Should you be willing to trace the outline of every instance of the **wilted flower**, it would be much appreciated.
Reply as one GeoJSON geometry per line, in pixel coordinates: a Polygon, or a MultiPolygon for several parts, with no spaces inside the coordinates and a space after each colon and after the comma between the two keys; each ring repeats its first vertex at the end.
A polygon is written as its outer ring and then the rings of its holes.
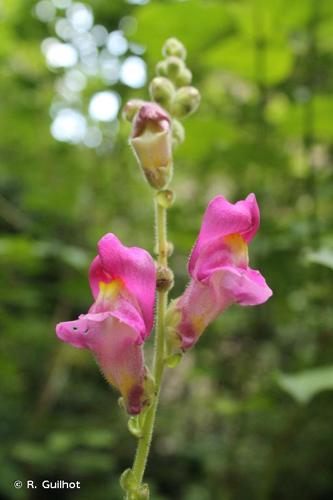
{"type": "Polygon", "coordinates": [[[151,331],[153,324],[153,312],[156,282],[156,273],[153,259],[145,250],[135,247],[128,248],[121,243],[114,234],[108,233],[98,242],[98,255],[93,261],[90,268],[89,279],[91,288],[95,301],[87,313],[80,315],[78,320],[60,323],[56,327],[57,336],[62,340],[78,348],[87,348],[91,350],[107,381],[120,391],[124,399],[129,414],[138,414],[149,399],[147,374],[143,359],[142,344],[151,331]]]}
{"type": "Polygon", "coordinates": [[[141,106],[134,119],[132,135],[130,141],[139,163],[147,179],[151,186],[157,189],[161,189],[167,185],[171,178],[172,172],[172,146],[170,117],[160,106],[155,103],[148,102],[141,106]]]}
{"type": "Polygon", "coordinates": [[[188,287],[182,296],[173,301],[168,312],[169,331],[169,344],[184,349],[188,349],[196,342],[209,323],[234,302],[244,306],[249,306],[263,303],[273,294],[260,272],[249,268],[248,251],[248,244],[257,232],[259,225],[259,210],[254,193],[250,194],[246,199],[233,204],[229,203],[224,197],[218,196],[211,201],[205,213],[199,235],[192,252],[189,263],[189,272],[192,278],[188,287]]]}

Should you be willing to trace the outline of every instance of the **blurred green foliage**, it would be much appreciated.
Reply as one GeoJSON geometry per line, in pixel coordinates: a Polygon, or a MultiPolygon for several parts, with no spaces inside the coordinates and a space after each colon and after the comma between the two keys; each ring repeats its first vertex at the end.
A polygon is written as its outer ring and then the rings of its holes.
{"type": "MultiPolygon", "coordinates": [[[[321,390],[332,388],[333,323],[332,292],[333,218],[332,214],[333,64],[333,3],[325,0],[154,1],[136,6],[119,0],[90,2],[97,21],[114,30],[124,16],[134,16],[138,27],[131,37],[148,48],[144,56],[151,76],[165,38],[176,35],[187,45],[189,63],[203,97],[199,113],[186,121],[186,141],[177,151],[173,186],[177,194],[176,206],[170,211],[169,231],[176,250],[170,261],[178,279],[172,296],[177,296],[187,283],[186,261],[197,234],[206,204],[218,192],[235,201],[255,191],[262,213],[261,230],[250,249],[252,266],[261,270],[275,293],[271,301],[257,308],[232,307],[212,325],[180,365],[166,376],[155,438],[147,472],[153,499],[222,500],[327,500],[333,497],[333,393],[321,390]]],[[[33,0],[4,0],[1,7],[0,64],[1,115],[0,126],[0,208],[1,308],[0,499],[43,499],[46,490],[15,490],[13,480],[67,479],[81,481],[81,490],[71,493],[71,498],[121,499],[117,476],[131,464],[136,440],[127,433],[125,418],[117,404],[117,395],[105,384],[89,354],[61,345],[54,335],[54,324],[86,311],[91,302],[87,278],[88,265],[96,250],[96,242],[107,230],[116,233],[125,244],[142,246],[153,252],[153,221],[150,190],[143,180],[127,145],[129,126],[122,123],[114,147],[104,153],[54,141],[50,134],[49,108],[54,90],[55,75],[47,69],[40,51],[41,41],[52,34],[52,28],[32,16],[33,0]]],[[[146,90],[132,91],[117,84],[123,103],[130,97],[148,98],[146,90]]],[[[57,498],[70,498],[65,490],[57,490],[57,498]]]]}

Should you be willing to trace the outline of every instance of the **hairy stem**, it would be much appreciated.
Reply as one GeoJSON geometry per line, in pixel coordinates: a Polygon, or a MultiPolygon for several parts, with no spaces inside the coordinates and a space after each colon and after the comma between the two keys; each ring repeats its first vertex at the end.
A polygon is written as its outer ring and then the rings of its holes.
{"type": "MultiPolygon", "coordinates": [[[[165,319],[168,292],[158,291],[158,297],[155,341],[154,348],[153,371],[156,387],[154,399],[146,415],[141,438],[139,438],[137,450],[132,470],[139,486],[142,481],[146,465],[153,434],[155,420],[158,404],[164,365],[164,341],[165,319]]],[[[156,236],[158,251],[158,265],[167,266],[168,250],[166,220],[166,209],[158,204],[159,203],[155,199],[156,236]]]]}

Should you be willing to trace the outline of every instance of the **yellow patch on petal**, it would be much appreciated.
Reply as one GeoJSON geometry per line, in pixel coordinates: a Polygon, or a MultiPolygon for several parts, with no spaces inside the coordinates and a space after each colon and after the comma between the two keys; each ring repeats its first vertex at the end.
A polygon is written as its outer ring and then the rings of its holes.
{"type": "Polygon", "coordinates": [[[193,318],[192,324],[195,331],[199,336],[205,328],[206,324],[204,320],[203,316],[197,316],[193,318]]]}
{"type": "Polygon", "coordinates": [[[114,300],[119,294],[124,287],[124,284],[121,279],[115,279],[108,283],[103,282],[99,282],[99,286],[100,294],[102,295],[103,299],[114,300]]]}
{"type": "Polygon", "coordinates": [[[246,242],[240,234],[236,233],[224,237],[225,243],[229,246],[233,259],[233,263],[238,266],[248,266],[248,246],[246,242]]]}
{"type": "Polygon", "coordinates": [[[104,376],[107,382],[111,385],[119,390],[125,398],[133,386],[135,382],[132,375],[128,373],[127,374],[125,370],[121,369],[120,370],[117,379],[115,379],[114,374],[111,373],[113,372],[108,371],[104,373],[104,376]]]}

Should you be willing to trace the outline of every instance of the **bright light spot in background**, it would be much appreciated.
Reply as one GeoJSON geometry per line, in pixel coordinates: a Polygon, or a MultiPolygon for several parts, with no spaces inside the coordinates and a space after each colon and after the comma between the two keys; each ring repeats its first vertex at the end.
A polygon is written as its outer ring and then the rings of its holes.
{"type": "MultiPolygon", "coordinates": [[[[141,88],[146,81],[146,65],[140,56],[146,49],[142,46],[128,41],[126,36],[132,36],[137,29],[137,22],[133,16],[125,16],[119,21],[118,28],[109,33],[106,27],[100,24],[94,25],[93,9],[83,0],[36,0],[34,12],[40,20],[51,24],[56,34],[44,40],[41,47],[48,66],[61,71],[55,82],[55,98],[50,107],[52,136],[57,140],[76,144],[80,143],[90,148],[112,148],[114,137],[117,133],[119,123],[117,119],[121,102],[119,94],[111,90],[98,92],[92,95],[89,90],[88,113],[85,108],[86,98],[82,93],[93,76],[108,85],[113,85],[119,82],[133,88],[141,88]]],[[[130,0],[130,3],[145,4],[148,0],[130,0]]]]}
{"type": "Polygon", "coordinates": [[[118,59],[112,58],[108,57],[110,58],[101,58],[100,63],[100,71],[103,78],[107,83],[112,84],[116,83],[119,79],[120,69],[120,63],[118,59]]]}
{"type": "Polygon", "coordinates": [[[95,53],[97,57],[97,50],[95,40],[93,36],[89,33],[81,33],[74,36],[72,42],[75,47],[79,50],[80,54],[84,56],[93,53],[95,53]]]}
{"type": "Polygon", "coordinates": [[[56,10],[53,4],[48,0],[43,0],[39,2],[38,2],[35,7],[35,13],[38,18],[43,22],[47,22],[51,21],[54,17],[56,12],[56,10]]]}
{"type": "Polygon", "coordinates": [[[109,36],[107,42],[107,48],[112,55],[117,56],[123,55],[127,50],[128,48],[128,43],[126,39],[120,31],[113,31],[109,36]]]}
{"type": "Polygon", "coordinates": [[[67,40],[71,39],[75,32],[75,30],[67,19],[58,19],[55,25],[55,30],[57,35],[64,40],[67,40]]]}
{"type": "Polygon", "coordinates": [[[102,143],[103,137],[101,130],[98,127],[94,126],[95,127],[90,127],[86,130],[86,134],[83,141],[86,146],[92,148],[97,148],[102,143]]]}
{"type": "Polygon", "coordinates": [[[84,116],[80,113],[76,111],[69,108],[67,108],[59,111],[54,120],[51,126],[51,132],[54,138],[60,141],[68,142],[77,144],[83,140],[85,136],[87,128],[86,120],[84,116]]]}
{"type": "Polygon", "coordinates": [[[89,104],[89,113],[92,118],[98,121],[111,121],[115,119],[118,113],[120,106],[120,98],[118,94],[114,92],[110,91],[103,91],[95,94],[92,98],[89,104]]]}
{"type": "Polygon", "coordinates": [[[132,88],[140,88],[145,84],[146,80],[146,65],[144,61],[139,57],[135,56],[131,56],[126,59],[122,65],[120,73],[120,78],[123,83],[132,88]]]}
{"type": "Polygon", "coordinates": [[[73,66],[77,63],[78,59],[78,55],[76,49],[72,45],[60,42],[56,39],[48,38],[42,42],[42,50],[46,58],[48,65],[54,68],[59,68],[63,67],[65,68],[73,66]]]}
{"type": "Polygon", "coordinates": [[[144,54],[145,50],[146,50],[145,47],[139,44],[135,43],[130,43],[130,45],[129,46],[132,52],[137,55],[141,55],[144,54]]]}
{"type": "Polygon", "coordinates": [[[89,54],[81,54],[81,59],[82,63],[81,68],[83,72],[89,76],[93,76],[98,75],[99,71],[98,60],[97,53],[93,52],[89,54]]]}
{"type": "Polygon", "coordinates": [[[96,25],[91,29],[91,33],[95,40],[96,45],[99,47],[103,46],[106,42],[108,36],[108,32],[106,28],[104,26],[100,25],[96,25]]]}
{"type": "Polygon", "coordinates": [[[70,6],[71,4],[71,0],[52,0],[54,5],[58,8],[60,9],[64,9],[70,6]]]}
{"type": "Polygon", "coordinates": [[[86,78],[84,74],[78,70],[74,69],[72,69],[65,74],[64,79],[65,85],[72,91],[76,92],[80,92],[85,87],[86,83],[86,78]]]}
{"type": "Polygon", "coordinates": [[[78,32],[82,33],[90,30],[93,25],[94,18],[91,10],[85,5],[81,3],[75,3],[67,10],[67,16],[69,20],[72,25],[78,32]]]}
{"type": "Polygon", "coordinates": [[[143,5],[148,3],[150,1],[148,0],[127,0],[127,3],[132,4],[143,5]]]}

